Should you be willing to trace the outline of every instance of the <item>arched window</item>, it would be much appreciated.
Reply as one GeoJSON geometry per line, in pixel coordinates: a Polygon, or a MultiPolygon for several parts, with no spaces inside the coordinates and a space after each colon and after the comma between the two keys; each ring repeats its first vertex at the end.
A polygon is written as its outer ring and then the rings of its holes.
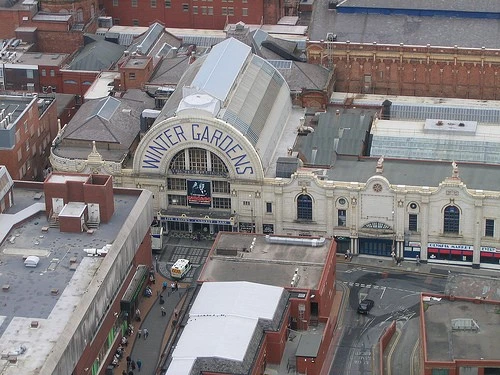
{"type": "Polygon", "coordinates": [[[79,22],[83,22],[83,10],[84,9],[80,8],[78,10],[77,8],[76,21],[79,22]]]}
{"type": "Polygon", "coordinates": [[[297,201],[297,219],[300,220],[312,220],[312,198],[308,195],[303,194],[298,196],[297,201]]]}
{"type": "Polygon", "coordinates": [[[458,234],[459,232],[460,213],[458,207],[450,205],[445,208],[444,213],[444,223],[443,228],[444,233],[454,233],[458,234]]]}

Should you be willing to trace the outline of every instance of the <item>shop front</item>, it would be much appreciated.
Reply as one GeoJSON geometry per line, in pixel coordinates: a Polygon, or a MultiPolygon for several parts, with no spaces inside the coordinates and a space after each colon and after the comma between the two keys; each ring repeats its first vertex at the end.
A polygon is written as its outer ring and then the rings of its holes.
{"type": "Polygon", "coordinates": [[[492,247],[481,247],[480,257],[480,261],[481,263],[485,263],[499,265],[500,263],[500,249],[499,249],[492,247]]]}
{"type": "Polygon", "coordinates": [[[428,261],[437,260],[457,262],[465,262],[468,264],[472,264],[474,247],[471,245],[434,243],[429,243],[427,251],[428,253],[428,261]]]}
{"type": "Polygon", "coordinates": [[[163,210],[160,216],[162,225],[168,229],[169,233],[174,232],[183,232],[187,236],[194,236],[202,237],[206,239],[211,238],[216,234],[221,231],[235,232],[238,231],[238,225],[235,214],[231,216],[229,212],[198,212],[194,210],[184,210],[187,212],[180,212],[176,210],[170,209],[168,210],[163,210]]]}
{"type": "Polygon", "coordinates": [[[383,256],[390,257],[392,252],[394,248],[393,241],[392,239],[363,238],[359,238],[359,253],[362,254],[378,256],[383,256]]]}

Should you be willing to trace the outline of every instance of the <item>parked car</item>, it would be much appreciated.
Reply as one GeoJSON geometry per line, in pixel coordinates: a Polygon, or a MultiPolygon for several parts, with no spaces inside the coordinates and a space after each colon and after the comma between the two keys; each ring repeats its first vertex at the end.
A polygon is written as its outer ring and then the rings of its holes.
{"type": "Polygon", "coordinates": [[[368,314],[368,312],[372,309],[374,305],[374,301],[370,299],[363,299],[359,304],[357,310],[358,313],[361,314],[368,314]]]}

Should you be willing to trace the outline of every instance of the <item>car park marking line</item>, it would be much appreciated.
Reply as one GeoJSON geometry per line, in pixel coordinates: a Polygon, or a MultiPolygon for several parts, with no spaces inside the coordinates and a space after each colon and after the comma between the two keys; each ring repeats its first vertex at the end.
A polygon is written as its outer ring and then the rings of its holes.
{"type": "Polygon", "coordinates": [[[383,291],[380,297],[380,299],[382,299],[384,295],[387,288],[385,287],[383,287],[383,291]]]}

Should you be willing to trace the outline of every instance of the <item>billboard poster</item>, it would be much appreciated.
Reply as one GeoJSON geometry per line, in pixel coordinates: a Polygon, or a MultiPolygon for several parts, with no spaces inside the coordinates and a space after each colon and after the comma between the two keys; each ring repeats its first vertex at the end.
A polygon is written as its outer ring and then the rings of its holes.
{"type": "Polygon", "coordinates": [[[211,187],[210,182],[206,181],[196,180],[187,180],[187,198],[189,206],[196,206],[211,207],[211,187]]]}

